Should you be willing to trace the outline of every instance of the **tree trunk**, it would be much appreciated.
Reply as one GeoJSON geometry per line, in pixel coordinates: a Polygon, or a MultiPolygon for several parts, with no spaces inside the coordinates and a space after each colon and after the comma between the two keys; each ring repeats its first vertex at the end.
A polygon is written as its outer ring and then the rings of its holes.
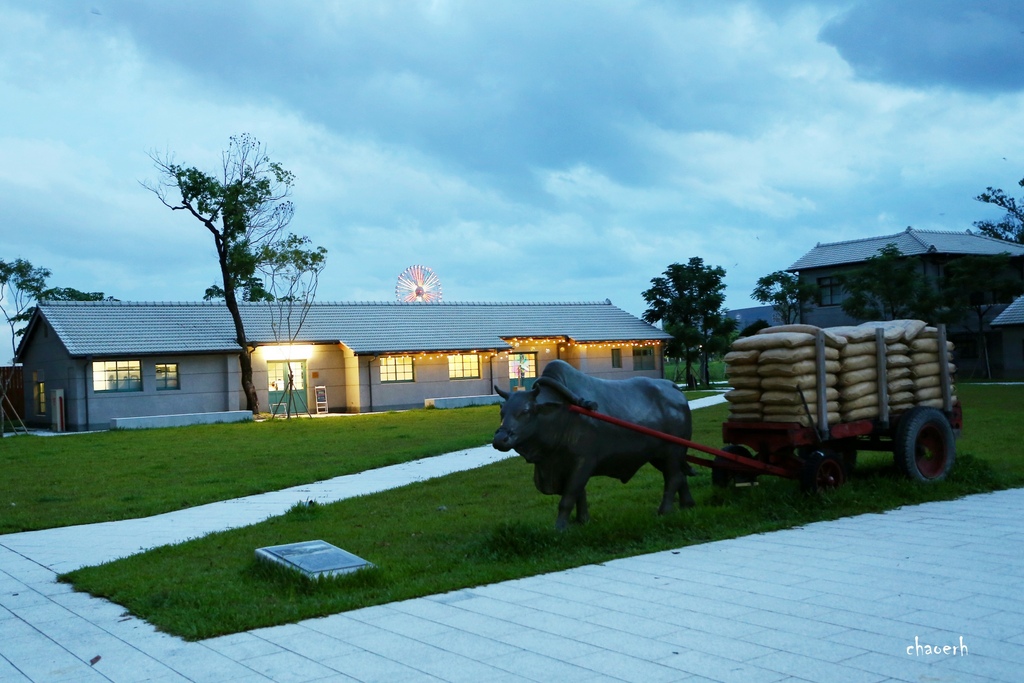
{"type": "Polygon", "coordinates": [[[258,397],[252,379],[253,374],[251,354],[247,345],[239,356],[241,371],[241,382],[244,394],[246,398],[246,409],[255,414],[259,412],[258,397]]]}

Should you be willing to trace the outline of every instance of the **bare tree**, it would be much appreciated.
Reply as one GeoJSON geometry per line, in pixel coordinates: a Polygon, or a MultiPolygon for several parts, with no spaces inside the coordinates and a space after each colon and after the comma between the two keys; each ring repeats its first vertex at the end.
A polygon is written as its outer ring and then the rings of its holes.
{"type": "Polygon", "coordinates": [[[240,351],[241,381],[248,411],[258,412],[258,399],[252,379],[252,347],[248,341],[238,305],[239,296],[244,301],[267,300],[270,296],[257,274],[261,250],[276,241],[293,216],[294,208],[288,199],[294,180],[293,174],[269,158],[265,146],[247,133],[231,137],[228,149],[222,153],[222,165],[218,175],[212,175],[193,167],[185,167],[175,163],[170,155],[149,154],[161,177],[156,183],[147,182],[142,185],[153,192],[165,206],[175,211],[184,211],[202,224],[213,237],[222,280],[207,289],[205,299],[223,298],[232,318],[240,351]]]}
{"type": "MultiPolygon", "coordinates": [[[[292,344],[296,341],[315,298],[320,274],[325,266],[326,251],[323,247],[307,248],[310,238],[291,234],[279,241],[265,246],[261,250],[258,268],[264,277],[264,287],[271,297],[268,301],[271,311],[271,325],[276,341],[280,344],[292,344]]],[[[295,386],[293,365],[289,359],[287,363],[288,374],[285,396],[285,416],[290,418],[292,402],[295,386]]],[[[276,414],[277,406],[271,406],[272,413],[276,414]]]]}

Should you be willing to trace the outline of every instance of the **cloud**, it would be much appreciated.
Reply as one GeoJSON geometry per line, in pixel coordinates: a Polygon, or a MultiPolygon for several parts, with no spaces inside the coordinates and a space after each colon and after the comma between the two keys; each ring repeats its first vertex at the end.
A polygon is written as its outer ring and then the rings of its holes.
{"type": "Polygon", "coordinates": [[[1017,0],[923,0],[892,2],[888,0],[863,0],[823,27],[820,38],[834,46],[862,78],[913,87],[942,87],[979,92],[1010,92],[1024,90],[1024,15],[1017,0]]]}

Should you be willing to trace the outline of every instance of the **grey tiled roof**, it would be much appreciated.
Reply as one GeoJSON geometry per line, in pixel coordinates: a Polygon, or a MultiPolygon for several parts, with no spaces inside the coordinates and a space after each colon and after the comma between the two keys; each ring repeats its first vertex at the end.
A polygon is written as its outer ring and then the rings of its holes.
{"type": "Polygon", "coordinates": [[[998,315],[991,323],[992,326],[1024,325],[1024,296],[1019,297],[998,315]]]}
{"type": "Polygon", "coordinates": [[[920,255],[928,253],[967,255],[991,255],[1007,252],[1015,256],[1024,256],[1024,245],[1005,241],[969,232],[955,232],[908,229],[896,234],[832,243],[819,243],[786,270],[797,271],[823,267],[859,263],[877,255],[880,249],[894,243],[904,255],[920,255]]]}
{"type": "MultiPolygon", "coordinates": [[[[295,342],[343,343],[358,354],[397,352],[502,349],[511,348],[503,339],[530,337],[567,337],[578,342],[591,342],[670,339],[669,335],[606,301],[573,303],[453,303],[411,304],[392,302],[314,302],[295,342]]],[[[151,302],[42,302],[38,312],[49,322],[72,356],[133,354],[233,352],[238,350],[230,315],[223,302],[155,303],[151,302]]],[[[278,343],[272,327],[275,309],[268,304],[241,304],[241,310],[249,342],[256,344],[278,343]]]]}

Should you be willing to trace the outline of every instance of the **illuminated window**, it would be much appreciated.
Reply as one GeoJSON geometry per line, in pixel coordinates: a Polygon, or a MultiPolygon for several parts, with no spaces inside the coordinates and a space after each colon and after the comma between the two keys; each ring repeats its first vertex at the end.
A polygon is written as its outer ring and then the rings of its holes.
{"type": "Polygon", "coordinates": [[[380,359],[380,379],[381,383],[414,382],[414,368],[413,359],[407,355],[400,357],[385,357],[380,359]]]}
{"type": "Polygon", "coordinates": [[[655,364],[654,349],[650,347],[640,348],[633,347],[633,367],[635,371],[646,370],[655,370],[655,364]]]}
{"type": "Polygon", "coordinates": [[[163,390],[175,390],[180,389],[178,369],[178,364],[174,363],[159,363],[155,365],[156,373],[156,388],[158,391],[163,390]]]}
{"type": "Polygon", "coordinates": [[[142,391],[141,368],[141,361],[135,360],[118,360],[114,361],[101,361],[93,362],[93,387],[95,392],[119,392],[142,391]]]}
{"type": "Polygon", "coordinates": [[[449,379],[480,379],[480,367],[479,356],[476,354],[458,354],[448,356],[449,374],[449,379]]]}
{"type": "Polygon", "coordinates": [[[33,392],[37,415],[46,415],[47,411],[46,401],[45,382],[41,381],[37,381],[34,385],[33,392]]]}
{"type": "Polygon", "coordinates": [[[611,364],[613,368],[622,368],[621,348],[611,348],[611,364]]]}

